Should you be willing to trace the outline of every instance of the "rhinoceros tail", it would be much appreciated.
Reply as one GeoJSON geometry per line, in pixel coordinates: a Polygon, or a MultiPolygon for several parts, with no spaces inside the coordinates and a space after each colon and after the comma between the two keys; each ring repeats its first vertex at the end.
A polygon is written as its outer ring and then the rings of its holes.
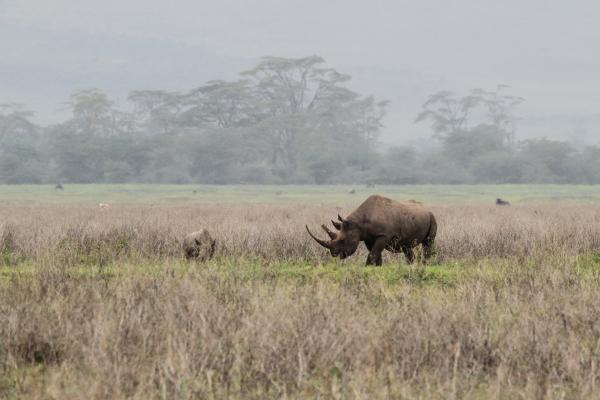
{"type": "Polygon", "coordinates": [[[437,223],[434,215],[430,212],[430,225],[429,230],[425,238],[422,243],[423,244],[424,256],[426,260],[430,258],[435,254],[434,243],[437,232],[437,223]]]}
{"type": "Polygon", "coordinates": [[[430,211],[430,227],[425,239],[425,242],[432,243],[435,239],[437,232],[437,223],[434,215],[430,211]]]}

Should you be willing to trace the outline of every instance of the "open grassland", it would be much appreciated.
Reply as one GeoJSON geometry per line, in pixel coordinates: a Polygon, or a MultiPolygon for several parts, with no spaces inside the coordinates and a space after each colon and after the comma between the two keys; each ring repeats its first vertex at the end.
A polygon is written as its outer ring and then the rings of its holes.
{"type": "Polygon", "coordinates": [[[66,184],[64,192],[55,190],[53,185],[0,185],[0,204],[9,205],[38,205],[43,204],[97,206],[100,202],[112,204],[131,205],[186,205],[204,203],[232,204],[249,203],[288,204],[292,203],[313,204],[356,204],[371,194],[379,194],[398,199],[417,199],[424,202],[459,205],[467,203],[490,204],[498,197],[517,203],[533,203],[542,201],[581,202],[600,204],[600,185],[400,185],[378,185],[372,187],[345,185],[325,186],[297,185],[271,186],[241,185],[222,186],[204,185],[182,185],[114,184],[74,185],[66,184]]]}
{"type": "Polygon", "coordinates": [[[169,186],[122,186],[120,190],[156,190],[155,194],[93,199],[108,187],[66,186],[66,193],[35,194],[39,187],[0,187],[0,275],[0,398],[352,398],[458,398],[482,399],[551,398],[600,398],[600,210],[594,188],[574,188],[570,197],[563,187],[512,188],[509,196],[506,187],[453,187],[462,200],[449,201],[449,194],[433,195],[434,187],[388,187],[394,198],[425,200],[436,215],[439,225],[436,262],[406,266],[403,257],[385,253],[383,267],[363,267],[367,252],[362,244],[357,254],[346,261],[335,261],[304,232],[304,223],[316,229],[338,213],[348,214],[366,194],[348,195],[340,188],[294,188],[294,199],[280,202],[274,188],[265,187],[260,201],[248,200],[248,193],[261,188],[214,188],[230,193],[219,202],[217,196],[197,202],[169,200],[169,186]],[[188,263],[181,258],[180,243],[184,233],[206,226],[219,241],[214,259],[204,264],[188,263]],[[512,200],[512,208],[488,205],[498,196],[512,200]],[[66,196],[70,189],[80,194],[62,202],[44,197],[66,196]],[[112,202],[110,209],[92,207],[100,201],[112,202]]]}

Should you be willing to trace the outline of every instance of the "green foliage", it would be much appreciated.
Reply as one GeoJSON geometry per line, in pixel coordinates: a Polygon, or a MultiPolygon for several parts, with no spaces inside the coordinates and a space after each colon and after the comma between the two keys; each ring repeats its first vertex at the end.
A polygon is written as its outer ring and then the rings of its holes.
{"type": "Polygon", "coordinates": [[[432,95],[423,106],[423,110],[417,118],[417,122],[430,119],[435,138],[441,143],[441,149],[429,158],[420,158],[426,161],[416,167],[424,172],[424,178],[418,182],[439,183],[597,183],[600,164],[592,162],[595,153],[593,147],[587,148],[580,153],[567,143],[545,139],[526,140],[516,144],[514,140],[516,115],[514,110],[524,99],[502,94],[506,87],[500,85],[495,91],[473,90],[465,97],[457,97],[453,92],[443,91],[432,95]]]}
{"type": "MultiPolygon", "coordinates": [[[[89,182],[150,182],[187,183],[194,182],[223,184],[240,183],[322,183],[355,180],[347,171],[365,171],[375,164],[375,146],[386,104],[371,97],[363,97],[344,86],[349,77],[329,68],[323,67],[324,61],[319,56],[294,59],[265,57],[252,69],[242,73],[243,79],[231,82],[213,81],[183,93],[156,91],[134,91],[128,98],[133,104],[133,113],[120,112],[106,95],[95,89],[78,92],[71,98],[72,118],[64,123],[46,130],[50,150],[48,156],[52,168],[50,176],[38,177],[38,181],[89,182]]],[[[34,179],[10,175],[3,178],[3,182],[28,182],[34,179]]],[[[15,160],[5,156],[0,162],[9,165],[15,160]]]]}
{"type": "Polygon", "coordinates": [[[124,112],[105,94],[96,89],[80,91],[70,97],[72,117],[63,123],[45,128],[35,126],[31,121],[31,114],[18,105],[0,105],[0,183],[111,183],[304,184],[376,183],[380,184],[547,183],[600,183],[600,147],[576,149],[567,143],[545,139],[515,142],[515,109],[524,99],[506,94],[502,85],[492,91],[475,89],[462,97],[448,91],[437,92],[426,101],[416,122],[430,121],[437,145],[419,149],[406,146],[383,148],[377,142],[388,102],[351,91],[346,85],[350,77],[324,65],[324,60],[316,55],[302,58],[265,57],[253,68],[240,74],[242,78],[232,81],[213,81],[181,93],[156,90],[141,90],[130,93],[131,112],[124,112]]]}

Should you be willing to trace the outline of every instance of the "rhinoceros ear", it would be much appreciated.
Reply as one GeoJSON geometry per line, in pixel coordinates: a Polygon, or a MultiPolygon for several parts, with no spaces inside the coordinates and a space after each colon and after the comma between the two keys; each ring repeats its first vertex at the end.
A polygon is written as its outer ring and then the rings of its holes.
{"type": "Polygon", "coordinates": [[[338,222],[331,220],[332,223],[334,227],[338,230],[340,230],[342,228],[342,224],[338,222]]]}
{"type": "Polygon", "coordinates": [[[343,219],[338,213],[338,218],[341,223],[342,223],[341,226],[345,228],[350,228],[354,225],[353,224],[351,221],[343,219]]]}

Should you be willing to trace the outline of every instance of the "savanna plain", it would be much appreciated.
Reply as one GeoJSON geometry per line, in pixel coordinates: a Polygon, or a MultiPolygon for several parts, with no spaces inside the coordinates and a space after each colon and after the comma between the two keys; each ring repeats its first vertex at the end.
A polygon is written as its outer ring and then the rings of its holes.
{"type": "Polygon", "coordinates": [[[281,398],[362,399],[600,399],[600,186],[377,186],[373,188],[337,186],[66,185],[63,192],[51,186],[0,186],[0,398],[63,399],[250,399],[281,398]],[[400,200],[420,200],[436,215],[438,226],[435,258],[408,266],[402,256],[384,252],[383,267],[364,266],[367,251],[362,244],[355,255],[342,261],[333,258],[306,234],[305,223],[315,231],[338,214],[347,215],[370,194],[376,193],[400,200]],[[185,262],[180,246],[185,233],[206,227],[218,241],[214,258],[205,263],[185,262]],[[513,205],[498,208],[494,203],[497,196],[508,199],[513,205]]]}

